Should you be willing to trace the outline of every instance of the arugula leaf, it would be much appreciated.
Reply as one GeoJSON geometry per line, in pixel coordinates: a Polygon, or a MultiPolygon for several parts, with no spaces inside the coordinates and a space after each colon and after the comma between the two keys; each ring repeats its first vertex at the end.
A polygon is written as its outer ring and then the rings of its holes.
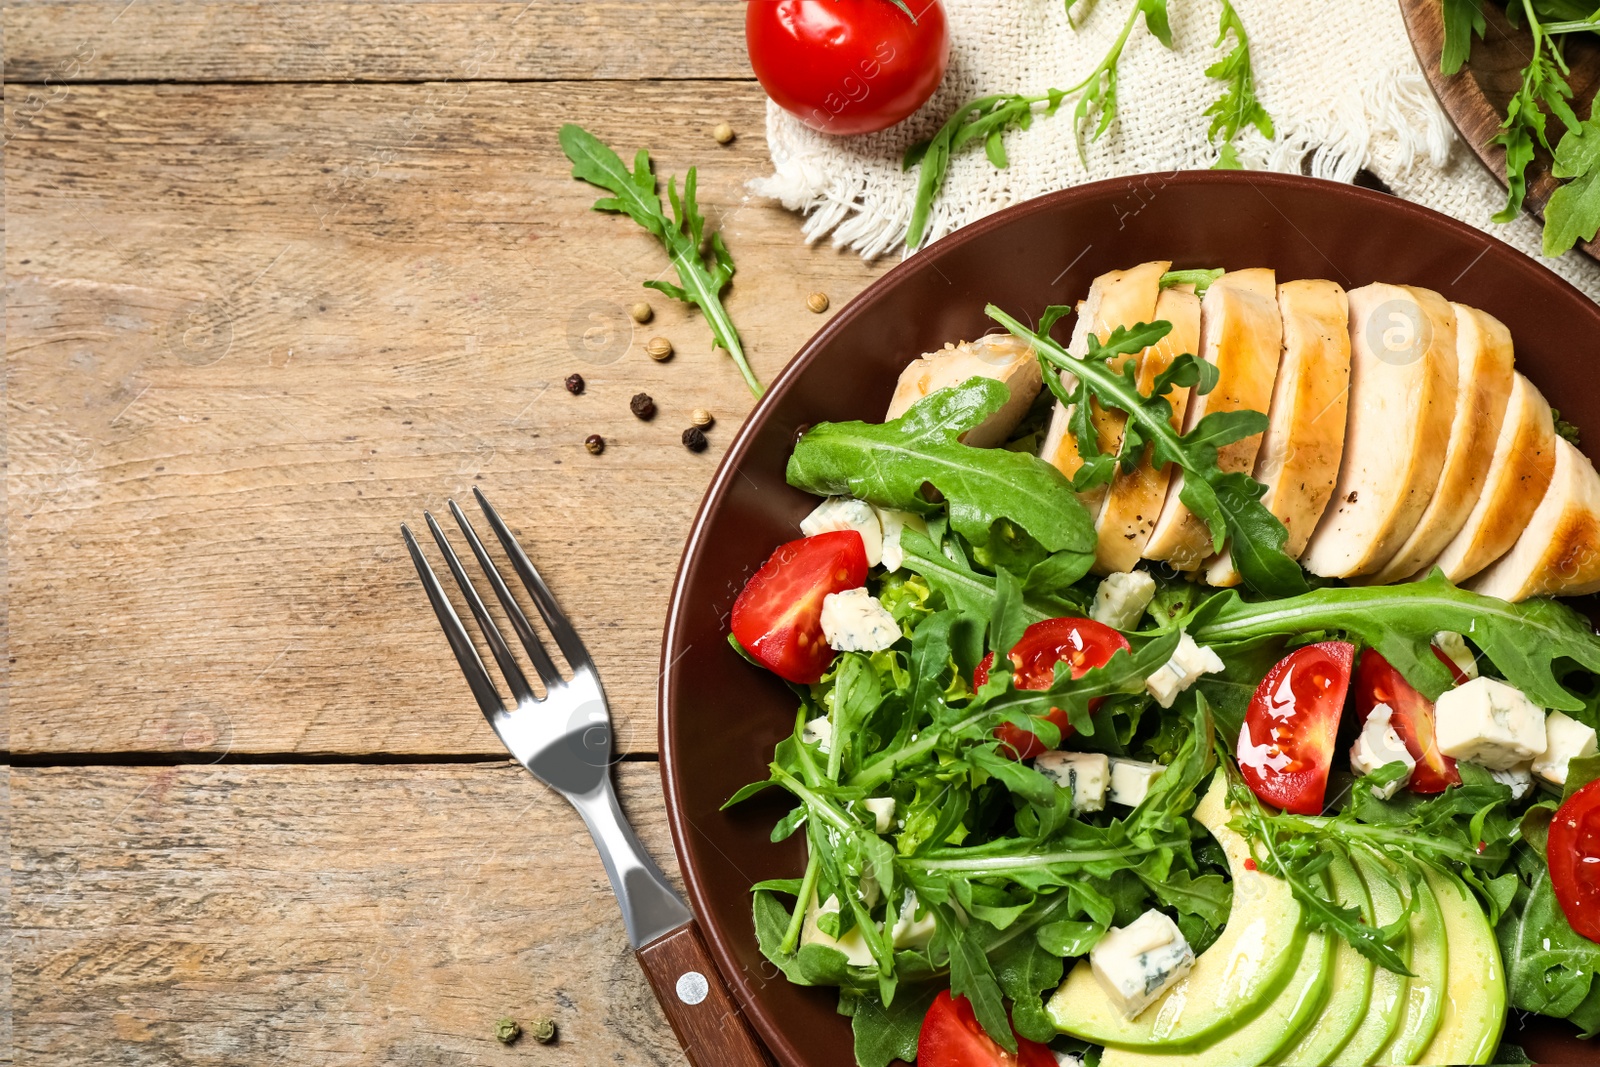
{"type": "Polygon", "coordinates": [[[1559,410],[1552,406],[1551,411],[1556,434],[1562,437],[1575,446],[1579,446],[1579,429],[1573,424],[1561,418],[1559,410]]]}
{"type": "Polygon", "coordinates": [[[912,145],[902,159],[903,170],[919,167],[917,189],[906,237],[907,248],[915,249],[922,244],[930,211],[944,184],[952,155],[973,142],[982,141],[991,164],[1002,169],[1008,165],[1002,135],[1010,129],[1028,129],[1040,104],[1046,117],[1054,115],[1066,98],[1078,95],[1074,110],[1075,138],[1081,162],[1087,167],[1082,128],[1096,108],[1100,117],[1092,139],[1103,134],[1115,117],[1118,64],[1129,37],[1142,16],[1150,32],[1170,50],[1172,43],[1166,0],[1135,0],[1119,36],[1096,68],[1081,82],[1065,90],[1052,88],[1040,94],[994,94],[980,97],[958,108],[930,140],[912,145]]]}
{"type": "Polygon", "coordinates": [[[1559,256],[1572,248],[1579,241],[1592,241],[1600,229],[1600,108],[1595,111],[1588,122],[1564,135],[1555,149],[1552,171],[1554,177],[1569,180],[1554,192],[1546,205],[1543,250],[1545,256],[1559,256]]]}
{"type": "Polygon", "coordinates": [[[855,1041],[854,1049],[858,1067],[887,1067],[897,1060],[908,1062],[915,1060],[923,1020],[932,1002],[941,990],[938,986],[929,985],[897,994],[892,1004],[886,1007],[877,998],[869,996],[841,998],[841,1012],[848,999],[855,1041]]]}
{"type": "Polygon", "coordinates": [[[1482,0],[1443,0],[1443,20],[1445,33],[1440,64],[1441,72],[1447,75],[1456,74],[1469,58],[1474,34],[1481,38],[1486,32],[1487,26],[1482,7],[1482,0]]]}
{"type": "MultiPolygon", "coordinates": [[[[1265,431],[1268,420],[1263,413],[1243,411],[1209,413],[1186,435],[1171,426],[1172,408],[1164,393],[1174,385],[1207,386],[1215,381],[1215,368],[1190,354],[1180,355],[1154,383],[1150,397],[1138,392],[1136,367],[1130,359],[1120,372],[1111,367],[1113,357],[1146,348],[1170,332],[1170,324],[1161,322],[1113,331],[1103,344],[1091,334],[1087,355],[1075,357],[1043,332],[1035,332],[991,303],[985,311],[1014,335],[1028,341],[1045,364],[1047,382],[1056,381],[1058,369],[1072,373],[1079,383],[1079,401],[1092,392],[1101,404],[1128,414],[1119,455],[1131,466],[1148,440],[1152,465],[1175,464],[1186,474],[1180,499],[1210,527],[1215,551],[1231,536],[1233,560],[1249,587],[1262,593],[1281,596],[1302,592],[1308,587],[1299,566],[1281,550],[1288,534],[1280,521],[1259,501],[1264,488],[1244,474],[1223,472],[1217,465],[1217,447],[1265,431]]],[[[1093,434],[1078,438],[1078,447],[1088,461],[1099,453],[1093,434]]]]}
{"type": "Polygon", "coordinates": [[[1282,600],[1247,603],[1234,590],[1221,593],[1213,616],[1193,629],[1194,640],[1216,647],[1247,644],[1271,638],[1328,630],[1345,633],[1376,649],[1426,696],[1435,698],[1452,684],[1449,673],[1430,651],[1433,633],[1451,629],[1467,635],[1505,678],[1541,707],[1591,715],[1584,701],[1563,685],[1556,672],[1557,661],[1570,660],[1589,671],[1600,672],[1600,641],[1583,615],[1553,599],[1535,598],[1515,604],[1455,587],[1437,570],[1424,581],[1384,587],[1329,587],[1282,600]]]}
{"type": "Polygon", "coordinates": [[[1209,269],[1198,268],[1192,269],[1170,271],[1163,275],[1159,284],[1162,290],[1181,285],[1193,285],[1196,297],[1203,297],[1208,287],[1227,272],[1221,268],[1209,269]]]}
{"type": "Polygon", "coordinates": [[[657,279],[644,284],[673,298],[700,307],[717,343],[729,353],[754,396],[760,397],[764,390],[747,362],[737,330],[720,300],[736,269],[720,232],[711,235],[709,252],[702,252],[705,221],[696,204],[696,168],[689,169],[680,198],[675,179],[669,179],[668,194],[673,213],[670,219],[662,208],[648,151],[640,149],[631,172],[613,150],[580,126],[566,123],[558,133],[562,148],[573,164],[573,176],[614,194],[596,201],[594,210],[626,214],[663,243],[679,281],[678,286],[657,279]]]}
{"type": "Polygon", "coordinates": [[[1204,113],[1212,119],[1207,138],[1215,144],[1220,136],[1224,153],[1218,162],[1218,169],[1237,169],[1238,163],[1233,144],[1239,132],[1246,126],[1252,126],[1269,141],[1275,135],[1272,119],[1256,97],[1249,41],[1243,24],[1229,0],[1221,0],[1219,32],[1213,47],[1221,48],[1232,34],[1234,47],[1205,71],[1207,76],[1225,82],[1223,93],[1204,113]]]}
{"type": "MultiPolygon", "coordinates": [[[[1580,124],[1569,102],[1573,94],[1566,78],[1568,71],[1558,45],[1552,43],[1544,32],[1530,0],[1521,0],[1521,11],[1526,17],[1533,36],[1533,56],[1523,71],[1520,86],[1509,102],[1499,133],[1489,142],[1506,150],[1507,205],[1493,217],[1496,222],[1510,222],[1520,215],[1527,192],[1527,171],[1533,160],[1536,145],[1551,151],[1551,143],[1547,133],[1547,111],[1559,118],[1568,131],[1578,130],[1580,124]]],[[[1517,10],[1514,1],[1507,11],[1517,10]]]]}
{"type": "MultiPolygon", "coordinates": [[[[1600,946],[1573,931],[1554,896],[1547,869],[1541,865],[1530,886],[1519,891],[1517,905],[1506,911],[1496,929],[1506,974],[1510,1007],[1560,1018],[1569,1018],[1585,1006],[1591,995],[1596,972],[1600,967],[1600,946]]],[[[1579,1023],[1591,1031],[1595,1028],[1592,1020],[1579,1023]]]]}
{"type": "Polygon", "coordinates": [[[788,483],[818,495],[848,495],[882,506],[929,514],[941,508],[923,493],[929,483],[946,499],[951,527],[977,546],[987,542],[996,522],[1010,519],[1051,552],[1071,552],[1081,557],[1085,574],[1093,561],[1096,543],[1093,520],[1058,470],[1034,456],[997,449],[968,447],[958,441],[960,434],[979,424],[1004,404],[1010,392],[1002,382],[977,376],[962,385],[935,392],[916,403],[904,416],[881,425],[859,422],[823,423],[809,429],[796,445],[787,467],[788,483]]]}
{"type": "Polygon", "coordinates": [[[1012,1002],[1011,1023],[1018,1035],[1045,1044],[1056,1037],[1056,1027],[1044,1008],[1043,994],[1056,988],[1062,980],[1064,969],[1063,955],[1043,949],[1037,938],[1022,938],[1013,942],[1009,949],[997,955],[994,961],[994,971],[1002,993],[1012,1002]]]}

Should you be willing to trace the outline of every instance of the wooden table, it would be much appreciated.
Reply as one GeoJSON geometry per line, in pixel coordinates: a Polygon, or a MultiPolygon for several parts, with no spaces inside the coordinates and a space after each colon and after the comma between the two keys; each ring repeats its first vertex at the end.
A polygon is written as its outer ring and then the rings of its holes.
{"type": "Polygon", "coordinates": [[[797,219],[744,189],[767,169],[762,96],[743,55],[742,6],[729,0],[393,0],[34,0],[5,7],[7,583],[10,902],[10,1026],[0,1046],[25,1064],[663,1064],[683,1061],[632,957],[594,850],[564,803],[510,764],[470,700],[399,541],[398,526],[481,485],[504,511],[587,637],[614,701],[623,799],[654,855],[673,870],[656,764],[655,687],[665,601],[695,505],[752,400],[697,315],[639,287],[664,269],[663,255],[633,223],[587,210],[596,192],[571,180],[554,134],[576,120],[621,149],[650,146],[664,175],[699,163],[702,201],[740,266],[728,304],[766,380],[823,321],[804,306],[814,289],[841,305],[885,267],[801,242],[797,219]],[[559,1043],[497,1045],[495,1019],[556,1020],[559,1043]],[[718,416],[707,454],[691,455],[678,438],[700,406],[718,416]],[[636,391],[653,395],[661,414],[643,424],[627,408],[636,391]],[[679,354],[659,365],[643,349],[659,333],[679,354]],[[635,327],[624,309],[648,297],[657,320],[635,327]],[[739,132],[724,148],[709,133],[722,120],[739,132]],[[582,397],[561,388],[574,371],[589,381],[582,397]],[[591,432],[610,442],[598,458],[582,447],[591,432]]]}

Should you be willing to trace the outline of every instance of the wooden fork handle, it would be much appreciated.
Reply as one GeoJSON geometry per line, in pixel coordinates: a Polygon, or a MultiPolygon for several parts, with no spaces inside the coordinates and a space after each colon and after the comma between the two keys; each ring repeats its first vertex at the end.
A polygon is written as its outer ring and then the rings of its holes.
{"type": "Polygon", "coordinates": [[[771,1060],[755,1036],[712,959],[697,923],[692,921],[637,949],[637,957],[678,1039],[693,1067],[770,1067],[771,1060]]]}

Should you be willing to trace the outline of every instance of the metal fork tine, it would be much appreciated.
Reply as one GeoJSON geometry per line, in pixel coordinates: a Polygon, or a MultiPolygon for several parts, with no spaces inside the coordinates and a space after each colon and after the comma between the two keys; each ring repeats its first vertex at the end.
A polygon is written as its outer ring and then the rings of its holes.
{"type": "Polygon", "coordinates": [[[425,520],[472,612],[511,688],[514,699],[520,704],[536,699],[531,687],[457,557],[432,514],[425,511],[425,520]]]}
{"type": "Polygon", "coordinates": [[[559,672],[520,606],[512,596],[469,521],[457,504],[450,499],[448,507],[467,539],[475,556],[533,663],[547,690],[562,682],[559,672]]]}
{"type": "Polygon", "coordinates": [[[574,669],[585,668],[593,669],[593,663],[583,643],[556,601],[552,593],[504,522],[480,490],[474,486],[474,496],[506,552],[565,657],[574,669]]]}
{"type": "Polygon", "coordinates": [[[428,597],[452,650],[483,713],[493,722],[496,716],[504,714],[505,710],[503,699],[493,684],[465,628],[447,597],[435,573],[423,555],[408,525],[401,524],[402,535],[428,597]]]}

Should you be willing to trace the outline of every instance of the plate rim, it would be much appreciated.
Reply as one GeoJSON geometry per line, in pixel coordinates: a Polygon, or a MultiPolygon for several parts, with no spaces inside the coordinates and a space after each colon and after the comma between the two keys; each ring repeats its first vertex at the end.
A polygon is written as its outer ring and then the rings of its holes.
{"type": "MultiPolygon", "coordinates": [[[[684,816],[675,770],[678,758],[670,726],[674,714],[667,697],[675,687],[677,650],[688,607],[686,593],[699,560],[706,530],[758,435],[797,380],[809,370],[832,337],[875,305],[878,293],[897,285],[908,275],[936,264],[941,257],[1017,220],[1078,201],[1093,202],[1112,192],[1123,193],[1140,188],[1152,175],[1136,174],[1084,183],[1014,204],[979,219],[900,261],[849,301],[797,350],[741,424],[712,477],[690,525],[669,596],[657,688],[658,760],[670,833],[689,902],[713,958],[736,1003],[766,1047],[781,1064],[805,1063],[776,1020],[768,1015],[725,939],[708,922],[707,891],[699,872],[685,859],[691,828],[684,816]]],[[[1495,235],[1453,217],[1389,193],[1322,178],[1274,172],[1211,170],[1158,171],[1167,188],[1222,186],[1250,187],[1276,211],[1268,191],[1279,189],[1346,198],[1415,223],[1455,230],[1459,236],[1484,241],[1484,256],[1497,245],[1512,255],[1516,277],[1506,278],[1509,285],[1554,283],[1583,304],[1595,306],[1580,290],[1552,270],[1495,235]]]]}

